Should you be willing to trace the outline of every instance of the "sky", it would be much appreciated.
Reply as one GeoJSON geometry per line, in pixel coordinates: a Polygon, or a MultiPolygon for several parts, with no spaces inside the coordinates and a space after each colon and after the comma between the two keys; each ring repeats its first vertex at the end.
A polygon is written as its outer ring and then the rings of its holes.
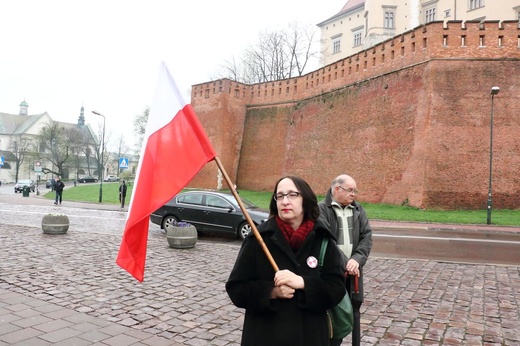
{"type": "Polygon", "coordinates": [[[86,122],[97,132],[104,119],[91,113],[95,110],[105,116],[109,151],[122,134],[128,147],[133,147],[133,119],[150,105],[155,89],[161,62],[166,63],[186,101],[190,103],[190,89],[192,85],[218,79],[220,67],[233,57],[240,58],[244,50],[258,41],[259,34],[267,30],[285,29],[290,22],[314,26],[339,12],[348,0],[265,0],[259,3],[240,0],[195,0],[187,1],[165,0],[101,0],[81,1],[59,0],[18,0],[0,2],[0,113],[19,114],[20,103],[25,100],[29,105],[29,114],[48,113],[53,120],[76,123],[83,105],[86,122]]]}

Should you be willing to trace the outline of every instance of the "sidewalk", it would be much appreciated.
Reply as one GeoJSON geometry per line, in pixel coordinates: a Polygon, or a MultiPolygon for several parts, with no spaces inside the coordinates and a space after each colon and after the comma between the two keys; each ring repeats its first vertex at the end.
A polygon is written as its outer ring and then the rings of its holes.
{"type": "MultiPolygon", "coordinates": [[[[90,204],[65,201],[62,207],[73,213],[75,207],[85,226],[82,230],[70,229],[65,236],[46,236],[36,227],[12,226],[5,214],[0,223],[0,345],[239,345],[244,313],[229,302],[224,286],[239,249],[239,243],[223,243],[200,240],[193,249],[176,250],[168,247],[164,232],[152,227],[149,233],[145,281],[139,283],[114,263],[121,239],[121,230],[100,229],[85,216],[85,209],[96,209],[95,217],[102,222],[103,217],[126,216],[117,205],[90,204]]],[[[518,266],[461,264],[422,260],[412,260],[371,257],[365,268],[365,302],[362,306],[362,345],[520,345],[520,273],[518,266]]],[[[36,197],[19,197],[18,214],[47,210],[51,201],[36,197]]],[[[447,225],[407,223],[407,227],[425,228],[456,227],[447,225]]],[[[374,221],[373,227],[397,227],[403,224],[374,221]]],[[[351,345],[349,336],[342,345],[351,345]]],[[[0,203],[5,203],[0,195],[0,203]]]]}

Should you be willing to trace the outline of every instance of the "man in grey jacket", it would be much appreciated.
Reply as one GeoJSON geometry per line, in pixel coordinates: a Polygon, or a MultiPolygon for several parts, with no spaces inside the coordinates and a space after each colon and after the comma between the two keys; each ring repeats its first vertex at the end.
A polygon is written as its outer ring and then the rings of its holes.
{"type": "MultiPolygon", "coordinates": [[[[363,302],[363,282],[362,269],[366,262],[370,253],[372,245],[372,231],[364,208],[354,200],[358,193],[356,181],[350,176],[345,174],[341,174],[333,180],[324,200],[319,203],[320,215],[319,219],[327,224],[337,239],[337,244],[344,256],[345,271],[348,272],[347,287],[351,300],[354,312],[354,326],[352,334],[352,345],[360,345],[360,307],[363,302]],[[359,287],[359,293],[354,292],[354,277],[358,275],[359,287]]],[[[332,339],[330,346],[341,345],[343,339],[332,339]]]]}

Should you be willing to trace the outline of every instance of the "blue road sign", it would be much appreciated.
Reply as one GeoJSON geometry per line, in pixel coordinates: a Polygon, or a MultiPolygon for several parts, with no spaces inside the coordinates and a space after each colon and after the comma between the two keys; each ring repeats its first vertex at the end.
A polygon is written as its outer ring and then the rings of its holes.
{"type": "Polygon", "coordinates": [[[128,168],[128,158],[120,158],[119,161],[119,168],[126,169],[128,168]]]}

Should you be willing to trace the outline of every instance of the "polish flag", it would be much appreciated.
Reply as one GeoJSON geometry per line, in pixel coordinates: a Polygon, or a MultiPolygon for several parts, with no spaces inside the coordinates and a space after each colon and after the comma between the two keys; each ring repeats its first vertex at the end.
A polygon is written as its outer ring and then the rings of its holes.
{"type": "Polygon", "coordinates": [[[143,282],[150,214],[170,200],[186,186],[205,164],[214,159],[216,154],[191,105],[185,103],[166,65],[162,62],[155,98],[150,109],[140,160],[137,171],[124,232],[116,261],[119,266],[127,271],[139,281],[143,282]]]}

